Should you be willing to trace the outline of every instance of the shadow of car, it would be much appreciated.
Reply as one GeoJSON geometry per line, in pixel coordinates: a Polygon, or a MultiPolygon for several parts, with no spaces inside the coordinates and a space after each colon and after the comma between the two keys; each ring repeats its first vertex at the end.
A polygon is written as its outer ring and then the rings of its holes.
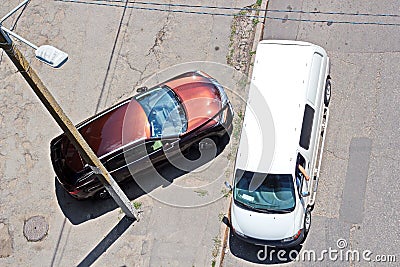
{"type": "MultiPolygon", "coordinates": [[[[178,168],[166,160],[163,164],[159,164],[153,168],[145,170],[135,174],[135,178],[129,177],[121,183],[121,188],[130,200],[134,200],[142,196],[159,187],[167,187],[176,179],[197,168],[209,162],[223,152],[230,139],[228,135],[227,135],[222,138],[217,147],[217,154],[212,154],[208,157],[206,156],[200,158],[200,151],[196,149],[189,149],[186,154],[187,158],[194,163],[184,168],[178,168]],[[146,191],[137,183],[143,180],[148,181],[146,191]],[[156,176],[161,176],[164,180],[150,178],[156,176]]],[[[55,191],[57,200],[61,210],[65,216],[72,224],[77,225],[90,220],[101,216],[119,207],[112,198],[104,199],[100,201],[94,198],[90,198],[85,201],[81,201],[73,197],[62,187],[57,178],[55,178],[55,191]]]]}

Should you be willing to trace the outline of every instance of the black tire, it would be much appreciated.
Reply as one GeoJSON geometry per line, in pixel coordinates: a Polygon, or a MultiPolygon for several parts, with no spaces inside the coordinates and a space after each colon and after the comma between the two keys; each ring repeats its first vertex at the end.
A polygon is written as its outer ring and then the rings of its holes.
{"type": "Polygon", "coordinates": [[[330,102],[331,96],[331,82],[329,77],[326,81],[324,96],[324,104],[327,108],[330,102]]]}
{"type": "Polygon", "coordinates": [[[100,199],[107,199],[111,197],[107,190],[105,189],[103,189],[99,191],[95,194],[95,198],[100,199]]]}
{"type": "Polygon", "coordinates": [[[309,206],[306,210],[306,213],[304,219],[304,228],[305,234],[308,234],[309,231],[311,226],[311,212],[312,210],[309,206]]]}

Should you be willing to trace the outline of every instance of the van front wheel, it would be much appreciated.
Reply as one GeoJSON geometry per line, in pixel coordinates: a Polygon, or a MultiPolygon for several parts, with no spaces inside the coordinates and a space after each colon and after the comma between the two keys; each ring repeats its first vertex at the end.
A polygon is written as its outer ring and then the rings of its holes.
{"type": "Polygon", "coordinates": [[[304,229],[306,234],[308,234],[309,230],[310,230],[311,222],[311,208],[308,207],[306,210],[304,221],[304,229]]]}
{"type": "Polygon", "coordinates": [[[324,103],[327,108],[330,102],[331,96],[331,82],[329,78],[326,81],[324,96],[324,103]]]}

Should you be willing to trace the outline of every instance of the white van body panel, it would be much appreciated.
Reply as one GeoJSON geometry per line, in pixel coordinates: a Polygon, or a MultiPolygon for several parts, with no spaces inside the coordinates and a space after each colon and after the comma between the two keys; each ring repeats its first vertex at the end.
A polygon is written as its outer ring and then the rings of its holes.
{"type": "MultiPolygon", "coordinates": [[[[262,158],[263,142],[263,138],[261,128],[258,120],[254,110],[250,108],[246,108],[244,117],[243,126],[240,139],[243,144],[242,149],[238,150],[236,160],[236,164],[237,168],[244,170],[254,171],[261,170],[266,173],[269,171],[268,166],[260,164],[262,158]],[[251,153],[248,152],[251,151],[251,153]]],[[[251,97],[249,94],[249,98],[251,97]]]]}
{"type": "MultiPolygon", "coordinates": [[[[297,41],[287,41],[263,40],[258,45],[251,82],[247,107],[245,113],[242,132],[237,155],[234,174],[239,169],[253,172],[277,174],[291,174],[293,178],[296,165],[297,155],[299,151],[308,161],[307,171],[310,177],[314,175],[320,132],[322,128],[322,117],[324,109],[324,94],[325,82],[329,73],[329,59],[324,49],[320,47],[309,43],[297,41]],[[264,114],[256,114],[248,107],[252,105],[254,90],[258,90],[266,102],[273,118],[275,133],[275,148],[271,166],[258,164],[263,147],[260,143],[262,134],[256,118],[264,114]],[[299,143],[306,103],[315,110],[309,149],[302,148],[299,143]]],[[[305,212],[309,201],[309,197],[304,197],[300,199],[295,180],[293,179],[295,189],[296,205],[294,210],[289,213],[265,213],[244,209],[232,202],[231,211],[231,219],[232,227],[237,231],[249,237],[261,240],[282,240],[294,235],[303,228],[305,212]]]]}
{"type": "MultiPolygon", "coordinates": [[[[312,63],[313,54],[317,52],[321,55],[327,54],[322,50],[320,52],[317,46],[301,42],[298,44],[295,42],[284,43],[280,44],[275,42],[265,41],[261,41],[257,48],[257,52],[252,77],[252,83],[255,88],[249,88],[259,90],[265,99],[272,114],[275,131],[275,152],[272,164],[269,173],[292,173],[294,167],[301,128],[305,102],[307,98],[308,90],[310,81],[320,81],[321,70],[316,71],[318,77],[314,77],[316,73],[311,73],[312,67],[310,67],[312,63]]],[[[255,162],[257,154],[252,152],[261,149],[259,143],[255,142],[244,144],[240,143],[238,151],[239,155],[244,148],[252,153],[248,153],[247,162],[255,162]],[[248,145],[247,148],[242,147],[248,145]]],[[[244,160],[241,159],[236,162],[239,169],[244,161],[244,160]]],[[[244,122],[254,120],[254,115],[250,118],[245,118],[244,122]]],[[[247,133],[251,130],[246,128],[247,124],[244,124],[243,130],[247,133]]],[[[261,169],[247,169],[247,170],[261,172],[261,169]]],[[[251,139],[256,138],[257,134],[251,134],[251,139]]],[[[321,100],[321,92],[317,97],[317,100],[321,100]]],[[[316,92],[309,93],[316,96],[316,92]]],[[[321,66],[323,64],[314,64],[321,66]]]]}
{"type": "Polygon", "coordinates": [[[301,205],[297,205],[294,211],[290,213],[276,214],[272,214],[255,212],[244,209],[232,204],[231,216],[232,220],[232,227],[237,231],[253,238],[264,240],[281,240],[295,235],[299,229],[298,220],[296,218],[301,218],[303,211],[301,205]]]}
{"type": "Polygon", "coordinates": [[[315,51],[312,58],[311,65],[310,74],[312,73],[315,75],[311,75],[309,77],[308,85],[307,100],[311,102],[313,106],[314,106],[319,103],[320,99],[319,97],[321,94],[317,95],[318,89],[319,87],[320,89],[321,75],[322,70],[321,68],[323,64],[323,55],[320,54],[316,52],[315,51]]]}

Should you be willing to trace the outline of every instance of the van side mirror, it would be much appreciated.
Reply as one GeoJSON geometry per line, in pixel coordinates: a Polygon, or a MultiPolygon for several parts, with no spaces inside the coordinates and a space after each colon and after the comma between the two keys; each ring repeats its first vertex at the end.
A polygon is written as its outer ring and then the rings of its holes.
{"type": "Polygon", "coordinates": [[[226,226],[231,227],[231,224],[229,220],[225,215],[222,219],[222,221],[226,226]]]}
{"type": "Polygon", "coordinates": [[[233,188],[231,184],[229,182],[225,181],[224,183],[227,188],[231,191],[233,190],[233,188]]]}
{"type": "Polygon", "coordinates": [[[142,87],[140,87],[136,89],[136,92],[139,93],[146,92],[148,89],[148,87],[144,86],[142,87]]]}

